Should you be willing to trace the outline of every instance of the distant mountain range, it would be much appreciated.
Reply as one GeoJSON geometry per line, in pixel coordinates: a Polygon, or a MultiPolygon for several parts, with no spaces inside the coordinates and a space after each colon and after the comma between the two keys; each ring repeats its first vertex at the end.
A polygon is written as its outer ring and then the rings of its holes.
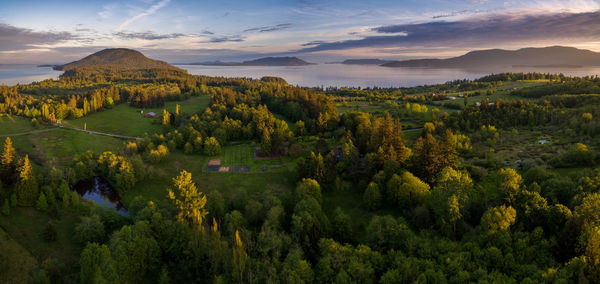
{"type": "Polygon", "coordinates": [[[217,61],[209,62],[187,63],[176,64],[178,65],[197,65],[220,66],[300,66],[311,65],[315,63],[310,63],[296,57],[266,57],[253,60],[240,62],[225,62],[217,61]]]}
{"type": "Polygon", "coordinates": [[[421,59],[389,62],[381,65],[387,67],[416,67],[439,68],[468,68],[491,67],[569,67],[600,66],[600,53],[571,47],[553,46],[554,47],[536,48],[525,48],[513,51],[509,50],[495,49],[487,50],[473,51],[461,56],[447,59],[421,59]]]}
{"type": "Polygon", "coordinates": [[[341,62],[341,64],[356,65],[380,65],[385,64],[391,62],[390,60],[372,59],[348,59],[341,62]]]}
{"type": "Polygon", "coordinates": [[[145,69],[171,69],[182,70],[163,61],[151,59],[145,56],[140,52],[135,50],[122,48],[115,48],[113,49],[107,49],[97,52],[77,61],[62,65],[57,65],[53,67],[56,70],[68,71],[76,68],[93,66],[97,67],[108,66],[112,68],[145,69]]]}

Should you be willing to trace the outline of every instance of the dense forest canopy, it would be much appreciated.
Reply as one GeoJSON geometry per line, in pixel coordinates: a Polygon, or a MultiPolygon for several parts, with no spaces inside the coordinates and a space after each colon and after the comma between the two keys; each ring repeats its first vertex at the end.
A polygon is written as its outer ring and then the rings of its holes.
{"type": "MultiPolygon", "coordinates": [[[[78,218],[65,226],[74,232],[67,241],[77,245],[76,261],[67,263],[59,257],[43,258],[31,273],[32,281],[100,283],[191,283],[282,283],[504,283],[571,282],[593,283],[600,282],[600,144],[600,103],[597,78],[542,74],[495,74],[475,80],[461,80],[438,85],[394,89],[308,88],[293,86],[277,77],[254,79],[195,76],[174,69],[89,67],[69,69],[59,80],[48,80],[27,85],[0,86],[0,114],[27,118],[39,125],[109,113],[121,103],[135,107],[126,111],[159,107],[165,109],[153,120],[162,130],[124,143],[118,150],[101,152],[87,151],[51,166],[30,161],[27,149],[15,148],[12,137],[2,142],[0,200],[6,221],[30,207],[49,220],[44,232],[45,243],[57,242],[58,223],[78,218]],[[235,146],[255,145],[254,157],[287,160],[282,190],[261,189],[260,193],[237,190],[238,184],[228,183],[233,192],[207,191],[205,179],[276,179],[269,173],[208,173],[203,170],[193,171],[180,163],[171,164],[169,159],[214,159],[235,146]],[[103,177],[123,196],[135,194],[126,205],[130,216],[124,217],[83,200],[69,186],[92,177],[103,177]],[[197,113],[182,112],[180,102],[206,96],[209,104],[197,113]],[[541,129],[558,142],[543,146],[540,137],[524,142],[525,137],[541,129]],[[159,188],[141,188],[137,186],[149,180],[159,188]],[[165,108],[166,102],[176,102],[175,111],[165,108]]],[[[0,273],[10,260],[0,254],[0,273]]]]}

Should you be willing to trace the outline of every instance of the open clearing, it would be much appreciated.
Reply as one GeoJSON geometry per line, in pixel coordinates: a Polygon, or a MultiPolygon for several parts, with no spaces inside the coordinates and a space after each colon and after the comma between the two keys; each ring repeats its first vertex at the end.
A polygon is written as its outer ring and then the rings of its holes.
{"type": "Polygon", "coordinates": [[[162,127],[159,121],[155,122],[158,118],[147,118],[143,116],[149,112],[155,112],[159,117],[164,109],[172,113],[174,112],[177,104],[179,104],[181,113],[197,113],[205,109],[208,105],[210,98],[206,96],[194,97],[187,100],[179,102],[167,102],[164,108],[153,108],[143,109],[143,114],[137,112],[141,108],[132,107],[125,103],[118,105],[111,109],[92,114],[86,117],[74,120],[65,120],[62,124],[78,128],[96,131],[128,136],[142,137],[146,134],[153,134],[161,131],[162,127]]]}

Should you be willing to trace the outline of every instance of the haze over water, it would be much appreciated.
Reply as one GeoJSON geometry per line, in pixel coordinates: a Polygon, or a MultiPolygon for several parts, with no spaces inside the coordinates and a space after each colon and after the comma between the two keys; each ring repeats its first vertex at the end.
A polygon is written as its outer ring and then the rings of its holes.
{"type": "MultiPolygon", "coordinates": [[[[233,77],[244,77],[258,79],[264,76],[275,76],[283,78],[290,84],[311,87],[329,86],[346,87],[409,87],[427,84],[436,84],[459,79],[475,79],[492,73],[509,72],[525,72],[560,73],[573,76],[593,76],[600,75],[600,67],[564,68],[531,68],[527,67],[481,70],[415,68],[393,68],[370,65],[318,64],[319,65],[295,66],[206,66],[196,65],[177,65],[177,67],[188,70],[189,73],[197,75],[233,77]]],[[[0,84],[12,85],[19,84],[25,84],[50,78],[57,79],[62,72],[53,70],[49,67],[38,67],[34,65],[0,65],[0,84]]]]}

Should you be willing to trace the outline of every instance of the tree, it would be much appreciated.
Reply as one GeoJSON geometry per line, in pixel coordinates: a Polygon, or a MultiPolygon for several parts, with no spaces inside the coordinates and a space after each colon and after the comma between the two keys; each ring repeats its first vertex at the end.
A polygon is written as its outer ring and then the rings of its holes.
{"type": "Polygon", "coordinates": [[[415,206],[421,204],[430,188],[427,184],[423,182],[406,170],[401,177],[396,174],[394,174],[387,184],[387,193],[390,201],[399,206],[405,207],[415,206]]]}
{"type": "Polygon", "coordinates": [[[281,270],[280,275],[280,279],[282,283],[313,283],[314,275],[309,262],[303,259],[302,251],[298,249],[291,249],[286,257],[281,270]]]}
{"type": "Polygon", "coordinates": [[[20,162],[20,166],[17,171],[18,171],[18,179],[17,184],[15,190],[17,194],[18,202],[19,206],[30,206],[34,204],[38,197],[38,184],[28,157],[27,154],[20,162]]]}
{"type": "Polygon", "coordinates": [[[122,227],[119,231],[114,233],[110,243],[111,254],[115,264],[115,267],[121,279],[121,283],[143,283],[149,273],[153,272],[158,270],[161,250],[147,221],[137,221],[134,225],[122,227]]]}
{"type": "Polygon", "coordinates": [[[511,225],[515,223],[516,217],[516,211],[513,207],[509,206],[502,205],[498,207],[489,208],[483,215],[481,219],[481,224],[484,229],[489,233],[494,233],[500,231],[508,230],[511,225]]]}
{"type": "Polygon", "coordinates": [[[506,200],[510,203],[514,202],[515,198],[518,193],[522,183],[522,178],[517,172],[517,171],[511,168],[504,168],[498,171],[498,185],[499,189],[504,196],[506,200]]]}
{"type": "Polygon", "coordinates": [[[365,205],[368,209],[373,211],[378,209],[381,205],[382,196],[379,187],[377,183],[373,182],[371,182],[367,187],[363,195],[363,200],[365,204],[365,205]]]}
{"type": "Polygon", "coordinates": [[[378,249],[382,251],[386,251],[390,249],[399,249],[406,248],[410,240],[414,237],[412,232],[405,222],[402,218],[396,219],[389,215],[383,216],[374,216],[369,223],[366,232],[368,232],[367,236],[367,242],[370,247],[378,249]]]}
{"type": "Polygon", "coordinates": [[[80,281],[83,283],[119,283],[119,278],[115,269],[115,265],[111,257],[111,253],[107,245],[100,245],[97,243],[89,243],[81,253],[80,262],[80,281]]]}
{"type": "Polygon", "coordinates": [[[435,183],[436,175],[445,168],[448,167],[456,168],[458,164],[458,154],[456,148],[456,138],[451,131],[447,131],[443,141],[439,141],[430,133],[426,133],[425,138],[419,137],[415,144],[415,153],[413,157],[413,162],[415,169],[415,173],[423,179],[430,183],[435,183]]]}
{"type": "Polygon", "coordinates": [[[309,197],[310,197],[314,198],[317,202],[321,203],[322,201],[321,188],[318,182],[315,180],[308,178],[303,178],[299,183],[296,189],[296,192],[299,200],[309,197]]]}
{"type": "Polygon", "coordinates": [[[452,195],[448,200],[448,220],[450,224],[452,224],[453,228],[453,232],[456,236],[456,225],[462,218],[461,210],[461,206],[459,202],[459,197],[458,199],[457,195],[452,195]]]}
{"type": "Polygon", "coordinates": [[[84,244],[90,242],[101,242],[104,238],[105,234],[105,230],[104,225],[100,219],[99,215],[94,215],[90,217],[82,217],[80,223],[76,226],[75,231],[75,237],[80,243],[84,244]]]}
{"type": "Polygon", "coordinates": [[[235,230],[235,242],[233,248],[233,256],[234,272],[235,270],[234,276],[237,280],[237,281],[242,283],[245,282],[243,275],[245,271],[246,263],[248,257],[246,252],[238,230],[235,230]]]}
{"type": "Polygon", "coordinates": [[[450,167],[445,167],[437,176],[437,183],[435,188],[442,190],[450,194],[457,194],[463,200],[464,195],[468,194],[470,190],[473,186],[473,182],[469,175],[467,171],[459,171],[454,169],[450,167]]]}
{"type": "Polygon", "coordinates": [[[595,226],[587,229],[581,237],[580,243],[581,249],[587,261],[587,275],[591,283],[598,283],[600,280],[600,226],[595,226]]]}
{"type": "Polygon", "coordinates": [[[16,152],[12,144],[12,140],[8,137],[7,137],[4,144],[3,151],[0,162],[1,167],[0,170],[2,180],[6,185],[12,184],[15,167],[16,152]]]}
{"type": "Polygon", "coordinates": [[[47,200],[45,195],[42,191],[42,193],[40,193],[39,197],[36,202],[36,209],[39,211],[45,212],[47,210],[48,206],[47,200]]]}
{"type": "Polygon", "coordinates": [[[192,174],[184,170],[180,174],[179,176],[173,179],[173,188],[169,190],[169,198],[174,201],[175,205],[178,209],[177,220],[182,223],[186,224],[191,227],[196,227],[199,231],[203,231],[203,219],[208,213],[204,208],[206,204],[207,200],[203,193],[198,190],[192,179],[192,174]]]}
{"type": "Polygon", "coordinates": [[[171,124],[170,117],[170,113],[165,109],[163,110],[163,114],[162,125],[165,126],[169,126],[171,124]]]}
{"type": "Polygon", "coordinates": [[[215,156],[219,154],[220,154],[221,148],[219,143],[216,138],[212,137],[208,137],[204,142],[204,151],[205,155],[210,156],[215,156]]]}
{"type": "Polygon", "coordinates": [[[298,120],[295,125],[294,134],[296,137],[300,137],[304,135],[306,131],[305,124],[302,120],[298,120]]]}
{"type": "Polygon", "coordinates": [[[352,221],[350,217],[345,213],[344,213],[340,207],[337,207],[334,211],[331,224],[332,225],[333,237],[337,240],[344,243],[350,241],[352,238],[352,221]]]}
{"type": "Polygon", "coordinates": [[[271,140],[271,135],[268,130],[264,130],[262,133],[261,142],[261,151],[264,155],[268,155],[272,154],[273,150],[274,150],[272,146],[273,146],[271,140]]]}

